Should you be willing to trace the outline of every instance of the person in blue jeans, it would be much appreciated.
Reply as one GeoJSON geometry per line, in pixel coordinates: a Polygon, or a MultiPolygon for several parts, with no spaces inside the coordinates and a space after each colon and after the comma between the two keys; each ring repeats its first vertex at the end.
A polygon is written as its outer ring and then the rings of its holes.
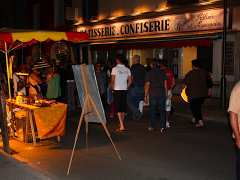
{"type": "Polygon", "coordinates": [[[140,119],[142,114],[139,110],[139,103],[144,100],[144,85],[146,73],[146,70],[144,66],[140,64],[140,56],[138,55],[134,55],[133,58],[133,64],[131,67],[132,84],[128,92],[128,99],[127,97],[128,108],[129,108],[132,119],[137,120],[139,120],[140,119]]]}
{"type": "Polygon", "coordinates": [[[145,103],[149,102],[150,108],[149,107],[150,113],[150,121],[148,129],[150,131],[154,130],[156,127],[156,113],[157,109],[160,109],[160,128],[162,133],[166,128],[166,115],[165,106],[167,91],[167,78],[165,72],[163,71],[158,67],[157,68],[157,63],[158,62],[154,61],[151,64],[152,68],[147,74],[146,76],[144,92],[145,94],[144,99],[145,103]]]}

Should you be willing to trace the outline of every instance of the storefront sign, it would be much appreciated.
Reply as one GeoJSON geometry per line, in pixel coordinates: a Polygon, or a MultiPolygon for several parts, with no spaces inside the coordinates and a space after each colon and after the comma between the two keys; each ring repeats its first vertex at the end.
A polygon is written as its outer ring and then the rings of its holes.
{"type": "Polygon", "coordinates": [[[195,31],[214,30],[222,29],[223,25],[223,9],[210,9],[212,10],[197,11],[199,12],[174,15],[160,16],[160,17],[149,19],[144,19],[132,21],[124,22],[119,22],[111,24],[102,24],[102,25],[78,27],[78,32],[87,32],[91,40],[112,39],[118,38],[119,39],[137,38],[135,37],[158,35],[166,33],[179,33],[195,31]]]}

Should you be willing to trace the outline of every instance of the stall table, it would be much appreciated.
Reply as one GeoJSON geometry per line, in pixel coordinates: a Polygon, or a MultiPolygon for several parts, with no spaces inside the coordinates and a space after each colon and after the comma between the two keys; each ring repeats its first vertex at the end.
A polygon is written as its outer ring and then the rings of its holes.
{"type": "Polygon", "coordinates": [[[45,107],[40,107],[28,104],[20,104],[15,102],[17,101],[13,100],[9,100],[11,99],[7,100],[7,105],[8,107],[12,106],[14,108],[18,108],[22,110],[26,111],[26,126],[30,123],[31,132],[33,140],[33,143],[36,144],[36,140],[37,136],[41,141],[41,139],[45,139],[53,137],[59,137],[63,136],[65,132],[67,113],[67,106],[66,104],[57,102],[45,107]],[[36,125],[37,135],[35,132],[35,123],[36,125]]]}

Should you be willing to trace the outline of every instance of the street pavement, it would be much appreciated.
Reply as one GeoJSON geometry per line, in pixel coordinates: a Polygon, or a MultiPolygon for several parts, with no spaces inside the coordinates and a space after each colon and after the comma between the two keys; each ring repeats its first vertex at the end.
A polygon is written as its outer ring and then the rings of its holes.
{"type": "MultiPolygon", "coordinates": [[[[13,157],[20,159],[32,167],[39,169],[49,175],[50,179],[65,180],[71,179],[88,180],[234,180],[234,150],[229,127],[227,122],[226,113],[215,105],[207,103],[205,107],[207,118],[206,128],[198,129],[191,124],[191,117],[189,114],[187,104],[180,104],[176,99],[175,112],[172,117],[171,127],[165,133],[161,134],[159,128],[152,132],[147,131],[148,123],[148,117],[147,108],[143,118],[139,121],[131,121],[125,122],[129,131],[121,134],[114,131],[117,127],[117,120],[112,120],[107,123],[113,139],[122,157],[121,162],[117,157],[110,142],[105,133],[101,125],[91,124],[89,128],[89,145],[88,150],[85,146],[85,141],[84,126],[81,130],[78,143],[72,165],[70,175],[66,177],[67,168],[73,144],[79,114],[75,114],[68,123],[66,135],[59,144],[53,139],[41,142],[36,146],[15,141],[11,141],[11,147],[17,152],[13,157]]],[[[6,174],[1,177],[5,178],[6,174]]]]}
{"type": "Polygon", "coordinates": [[[29,165],[14,159],[8,155],[3,152],[0,152],[0,179],[7,180],[50,180],[50,178],[42,173],[39,172],[39,170],[34,169],[29,166],[29,165]]]}

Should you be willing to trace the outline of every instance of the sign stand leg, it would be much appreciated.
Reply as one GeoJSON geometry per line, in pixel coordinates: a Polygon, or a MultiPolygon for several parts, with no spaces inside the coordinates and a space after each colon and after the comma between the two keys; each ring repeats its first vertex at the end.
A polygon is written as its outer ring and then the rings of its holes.
{"type": "Polygon", "coordinates": [[[33,121],[33,112],[32,111],[28,111],[28,113],[30,124],[32,135],[33,140],[33,144],[36,145],[36,138],[34,126],[33,121]]]}
{"type": "Polygon", "coordinates": [[[119,160],[123,160],[122,159],[119,152],[116,147],[114,143],[108,130],[105,123],[102,123],[102,127],[103,126],[106,133],[111,143],[112,144],[115,151],[119,159],[119,160]]]}
{"type": "Polygon", "coordinates": [[[67,175],[69,175],[70,171],[73,158],[75,150],[76,145],[78,138],[81,127],[82,122],[84,117],[85,111],[85,109],[87,105],[88,96],[87,96],[84,102],[83,108],[81,114],[77,130],[75,138],[75,140],[71,155],[70,161],[68,167],[67,175]]]}
{"type": "Polygon", "coordinates": [[[89,125],[88,121],[85,120],[86,134],[86,148],[88,151],[88,135],[89,125]]]}
{"type": "Polygon", "coordinates": [[[97,108],[92,98],[89,96],[89,98],[93,107],[95,110],[99,119],[100,120],[103,127],[105,131],[105,132],[107,135],[110,141],[113,146],[116,153],[119,159],[119,160],[123,160],[122,159],[119,152],[116,147],[107,128],[105,123],[103,121],[97,108]]]}

